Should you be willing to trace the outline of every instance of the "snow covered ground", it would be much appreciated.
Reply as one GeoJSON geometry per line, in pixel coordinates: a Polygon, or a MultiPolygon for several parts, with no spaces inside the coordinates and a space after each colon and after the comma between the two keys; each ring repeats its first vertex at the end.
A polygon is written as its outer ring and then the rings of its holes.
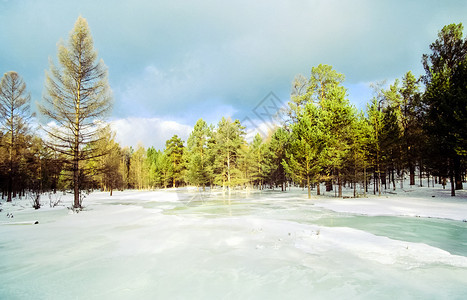
{"type": "Polygon", "coordinates": [[[414,188],[374,197],[351,199],[333,198],[334,193],[308,200],[305,191],[298,189],[291,191],[235,192],[230,197],[219,192],[202,193],[189,189],[143,192],[129,191],[117,192],[111,197],[104,193],[93,193],[84,200],[85,210],[74,214],[66,208],[71,202],[71,195],[62,196],[63,207],[47,208],[49,199],[44,196],[44,207],[37,211],[31,208],[28,200],[18,200],[10,204],[2,201],[0,207],[0,299],[308,299],[337,298],[384,299],[418,298],[423,299],[463,299],[467,293],[467,195],[463,190],[456,198],[449,197],[449,191],[438,188],[414,188]]]}

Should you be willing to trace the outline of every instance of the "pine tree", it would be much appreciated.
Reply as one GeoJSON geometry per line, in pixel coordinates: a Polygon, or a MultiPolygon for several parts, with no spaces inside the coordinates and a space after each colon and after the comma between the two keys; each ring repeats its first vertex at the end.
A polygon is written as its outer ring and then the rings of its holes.
{"type": "Polygon", "coordinates": [[[154,147],[151,147],[147,149],[146,153],[146,157],[148,168],[148,184],[151,189],[156,187],[160,187],[162,186],[161,181],[161,173],[159,169],[158,168],[158,161],[161,154],[161,151],[156,150],[154,147]]]}
{"type": "Polygon", "coordinates": [[[291,126],[292,131],[291,140],[286,152],[287,159],[282,160],[282,164],[287,174],[296,182],[307,185],[308,191],[308,198],[311,198],[311,182],[318,184],[317,194],[320,194],[319,186],[320,180],[320,175],[323,169],[323,152],[325,148],[326,135],[324,125],[321,114],[323,112],[313,103],[307,103],[304,110],[298,118],[298,121],[291,126]]]}
{"type": "Polygon", "coordinates": [[[381,91],[384,97],[384,106],[382,110],[383,115],[381,132],[380,137],[382,173],[382,183],[387,189],[387,176],[391,182],[392,181],[394,191],[396,189],[394,172],[396,169],[400,170],[402,165],[402,149],[401,147],[403,130],[401,124],[401,105],[402,101],[399,86],[399,81],[397,78],[394,83],[395,84],[390,85],[389,89],[381,91]]]}
{"type": "Polygon", "coordinates": [[[173,174],[171,170],[173,168],[173,164],[170,159],[166,152],[164,151],[159,157],[158,161],[158,165],[157,169],[160,170],[160,175],[161,185],[166,189],[169,185],[173,185],[173,174]]]}
{"type": "Polygon", "coordinates": [[[176,188],[175,187],[182,182],[183,178],[183,166],[184,168],[182,157],[183,159],[184,147],[183,142],[176,134],[172,138],[166,141],[166,145],[165,152],[170,162],[170,167],[168,171],[170,175],[169,175],[172,180],[172,187],[176,188]]]}
{"type": "Polygon", "coordinates": [[[236,186],[244,183],[244,179],[240,170],[239,165],[241,158],[241,151],[242,147],[245,143],[244,136],[245,135],[244,128],[238,120],[232,121],[223,117],[219,123],[214,134],[215,143],[212,148],[215,159],[214,163],[215,173],[215,178],[214,183],[221,186],[225,189],[226,186],[230,192],[232,186],[236,186]]]}
{"type": "Polygon", "coordinates": [[[100,139],[99,134],[102,129],[102,119],[111,108],[111,94],[107,79],[107,71],[102,60],[97,62],[97,53],[94,49],[93,42],[87,21],[79,16],[72,31],[67,45],[60,44],[58,48],[58,59],[60,66],[59,68],[51,61],[50,70],[46,75],[46,93],[43,99],[44,103],[39,106],[41,113],[55,122],[56,126],[49,128],[45,128],[50,137],[50,146],[65,156],[68,168],[72,173],[72,177],[74,196],[74,208],[81,208],[80,193],[86,172],[83,165],[84,162],[94,157],[96,153],[92,147],[85,147],[100,139]]]}
{"type": "Polygon", "coordinates": [[[368,180],[367,171],[370,166],[370,152],[369,148],[371,139],[371,129],[370,125],[363,112],[360,112],[356,117],[355,122],[353,122],[352,137],[353,141],[351,143],[351,151],[349,151],[349,163],[352,167],[353,171],[354,197],[357,197],[356,184],[358,182],[362,182],[365,196],[368,190],[367,185],[368,180]]]}
{"type": "Polygon", "coordinates": [[[346,158],[348,158],[350,151],[354,133],[352,131],[356,113],[354,107],[350,105],[349,101],[346,97],[346,89],[340,84],[343,79],[343,75],[338,77],[334,82],[329,79],[327,87],[325,89],[325,98],[321,99],[322,118],[326,132],[328,137],[326,142],[325,155],[326,158],[325,165],[328,174],[333,174],[335,179],[337,179],[338,189],[338,196],[342,198],[342,193],[343,177],[346,176],[344,168],[346,158]]]}
{"type": "Polygon", "coordinates": [[[465,170],[465,146],[467,119],[467,87],[465,81],[467,58],[467,38],[463,38],[463,27],[461,23],[446,25],[438,34],[438,39],[429,46],[433,53],[423,55],[423,63],[426,73],[423,77],[426,87],[422,104],[424,124],[424,130],[428,138],[428,147],[431,167],[441,174],[451,178],[451,195],[455,196],[455,189],[462,189],[462,177],[465,170]]]}
{"type": "Polygon", "coordinates": [[[265,145],[261,136],[259,133],[257,133],[248,148],[247,154],[249,158],[246,163],[249,171],[247,176],[260,190],[263,189],[263,182],[265,178],[265,145]]]}
{"type": "Polygon", "coordinates": [[[121,160],[123,161],[120,165],[120,172],[122,175],[123,184],[123,188],[126,189],[132,188],[131,181],[131,176],[130,172],[131,166],[131,158],[133,154],[134,151],[132,147],[125,147],[121,149],[122,155],[121,160]]]}
{"type": "Polygon", "coordinates": [[[290,133],[283,128],[277,128],[272,135],[266,147],[265,154],[265,166],[264,170],[266,179],[271,186],[275,186],[280,185],[283,192],[285,189],[285,185],[287,180],[285,171],[282,163],[285,158],[286,160],[286,149],[289,147],[290,133]]]}
{"type": "Polygon", "coordinates": [[[418,81],[413,74],[409,71],[404,76],[402,80],[402,86],[400,89],[401,100],[400,107],[400,121],[402,129],[402,151],[404,163],[403,166],[409,169],[410,185],[415,185],[415,163],[422,151],[421,142],[422,144],[422,133],[419,113],[420,101],[419,86],[418,81]]]}
{"type": "Polygon", "coordinates": [[[191,184],[198,186],[202,186],[204,191],[206,185],[210,184],[210,179],[212,172],[212,168],[208,162],[209,158],[208,149],[208,140],[211,134],[211,130],[205,121],[200,118],[195,125],[194,128],[187,141],[187,148],[185,152],[186,156],[186,180],[191,184]]]}
{"type": "Polygon", "coordinates": [[[374,97],[371,102],[367,106],[367,117],[368,123],[370,130],[370,135],[367,144],[372,163],[374,175],[375,182],[374,187],[374,194],[377,190],[380,196],[381,192],[381,165],[382,157],[381,138],[383,123],[383,115],[381,107],[381,99],[374,97]]]}
{"type": "Polygon", "coordinates": [[[342,185],[341,174],[345,158],[350,148],[352,122],[355,114],[346,97],[346,90],[341,84],[344,80],[344,75],[333,70],[332,66],[324,65],[319,65],[312,68],[310,79],[307,84],[306,93],[302,94],[303,88],[299,88],[296,95],[292,95],[292,100],[290,106],[296,121],[291,125],[292,133],[292,139],[284,166],[288,174],[295,180],[306,181],[309,197],[311,197],[310,186],[310,181],[315,181],[318,185],[317,193],[320,194],[319,185],[322,178],[326,178],[332,184],[331,179],[333,175],[337,178],[339,186],[339,195],[342,195],[342,185]]]}

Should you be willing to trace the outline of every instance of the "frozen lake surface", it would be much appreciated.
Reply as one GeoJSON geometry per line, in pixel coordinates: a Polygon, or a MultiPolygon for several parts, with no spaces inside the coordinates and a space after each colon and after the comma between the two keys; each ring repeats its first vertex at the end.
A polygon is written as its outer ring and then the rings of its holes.
{"type": "MultiPolygon", "coordinates": [[[[2,202],[0,217],[0,299],[311,299],[334,299],[338,298],[385,299],[417,298],[422,299],[465,299],[467,292],[467,199],[465,193],[455,198],[448,197],[449,191],[422,188],[411,191],[400,191],[395,195],[354,199],[341,199],[325,196],[308,200],[302,190],[287,191],[237,192],[229,197],[220,193],[202,193],[188,189],[147,192],[116,192],[112,198],[103,193],[94,193],[85,199],[86,210],[74,215],[66,208],[43,208],[38,211],[31,209],[27,200],[9,204],[2,202]],[[39,220],[38,225],[11,225],[26,222],[39,220]],[[14,213],[14,218],[6,218],[7,213],[14,213]]],[[[72,200],[66,195],[64,202],[72,200]]]]}

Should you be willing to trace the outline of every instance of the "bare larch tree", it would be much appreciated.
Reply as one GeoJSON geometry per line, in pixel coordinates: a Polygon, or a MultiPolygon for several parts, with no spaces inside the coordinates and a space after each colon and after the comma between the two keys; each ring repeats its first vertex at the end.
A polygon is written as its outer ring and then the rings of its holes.
{"type": "Polygon", "coordinates": [[[99,139],[104,126],[103,119],[111,109],[112,95],[108,84],[107,69],[102,60],[97,60],[97,53],[93,45],[93,41],[87,21],[81,15],[77,20],[66,45],[62,42],[58,47],[58,68],[51,60],[50,70],[46,72],[46,91],[39,109],[42,114],[53,121],[44,127],[49,136],[49,145],[57,151],[64,155],[66,164],[71,172],[74,197],[73,208],[81,208],[80,194],[82,187],[84,173],[84,162],[95,157],[97,151],[92,147],[99,139]]]}
{"type": "Polygon", "coordinates": [[[7,202],[12,202],[12,194],[16,193],[15,186],[15,178],[18,172],[21,150],[25,148],[26,140],[26,134],[28,130],[29,120],[32,116],[30,112],[30,96],[26,91],[26,85],[22,78],[15,71],[11,71],[4,74],[0,82],[0,128],[4,135],[4,143],[7,149],[8,157],[7,156],[8,182],[8,191],[7,202]]]}

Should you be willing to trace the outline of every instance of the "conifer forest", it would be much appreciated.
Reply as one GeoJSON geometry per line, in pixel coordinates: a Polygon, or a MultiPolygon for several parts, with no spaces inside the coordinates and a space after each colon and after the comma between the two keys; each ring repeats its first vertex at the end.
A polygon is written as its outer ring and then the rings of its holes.
{"type": "Polygon", "coordinates": [[[363,110],[358,110],[348,99],[348,92],[344,86],[345,75],[329,65],[310,66],[310,74],[297,75],[291,84],[290,99],[276,113],[280,122],[270,127],[267,136],[257,135],[247,140],[247,128],[238,120],[220,116],[217,124],[209,124],[202,119],[198,119],[186,142],[176,135],[166,141],[164,150],[140,146],[135,148],[119,145],[106,119],[111,113],[112,97],[106,66],[98,56],[86,19],[79,17],[67,41],[58,44],[57,56],[51,60],[46,76],[43,98],[37,101],[37,115],[26,83],[16,71],[7,71],[0,80],[0,178],[2,199],[7,201],[30,194],[64,191],[74,192],[74,207],[82,206],[80,194],[97,189],[110,192],[127,189],[147,190],[196,185],[200,190],[219,188],[228,191],[236,189],[277,189],[285,191],[291,186],[301,186],[310,195],[331,191],[341,198],[343,187],[352,187],[354,197],[399,189],[404,183],[403,178],[409,178],[410,185],[427,186],[440,182],[453,197],[464,186],[467,166],[467,41],[462,24],[449,24],[440,29],[437,38],[429,46],[430,51],[420,58],[425,74],[414,74],[409,70],[391,83],[376,82],[372,85],[373,95],[363,110]]]}

